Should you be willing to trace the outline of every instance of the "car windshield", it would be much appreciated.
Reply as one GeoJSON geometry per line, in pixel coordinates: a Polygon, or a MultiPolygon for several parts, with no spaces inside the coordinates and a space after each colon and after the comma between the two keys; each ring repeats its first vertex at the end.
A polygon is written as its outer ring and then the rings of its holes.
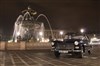
{"type": "Polygon", "coordinates": [[[74,36],[71,38],[76,39],[87,39],[83,36],[74,36]]]}
{"type": "Polygon", "coordinates": [[[87,40],[88,39],[87,36],[83,35],[78,34],[80,35],[76,34],[71,34],[73,35],[66,35],[64,39],[78,39],[87,40]]]}

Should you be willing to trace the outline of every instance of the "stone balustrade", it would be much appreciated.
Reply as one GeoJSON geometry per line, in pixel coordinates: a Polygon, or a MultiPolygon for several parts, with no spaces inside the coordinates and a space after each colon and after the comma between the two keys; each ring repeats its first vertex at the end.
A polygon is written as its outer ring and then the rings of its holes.
{"type": "Polygon", "coordinates": [[[51,45],[52,44],[48,43],[43,42],[45,43],[41,42],[43,43],[35,42],[36,43],[32,42],[17,42],[19,43],[11,42],[12,43],[4,42],[0,42],[0,50],[28,50],[41,49],[51,49],[51,45]]]}

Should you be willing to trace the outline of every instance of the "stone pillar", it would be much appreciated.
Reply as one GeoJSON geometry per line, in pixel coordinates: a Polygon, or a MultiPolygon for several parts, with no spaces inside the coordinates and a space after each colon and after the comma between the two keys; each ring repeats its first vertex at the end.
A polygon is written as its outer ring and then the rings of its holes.
{"type": "Polygon", "coordinates": [[[20,43],[20,50],[25,50],[26,43],[22,41],[20,43]]]}
{"type": "Polygon", "coordinates": [[[0,42],[0,50],[5,50],[5,42],[0,42]]]}

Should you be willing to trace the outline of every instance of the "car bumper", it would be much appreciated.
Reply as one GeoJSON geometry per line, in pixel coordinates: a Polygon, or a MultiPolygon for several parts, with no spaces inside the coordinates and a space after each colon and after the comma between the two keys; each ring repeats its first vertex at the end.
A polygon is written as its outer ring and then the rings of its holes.
{"type": "Polygon", "coordinates": [[[82,52],[82,50],[60,50],[57,52],[62,53],[69,53],[78,52],[82,52]]]}

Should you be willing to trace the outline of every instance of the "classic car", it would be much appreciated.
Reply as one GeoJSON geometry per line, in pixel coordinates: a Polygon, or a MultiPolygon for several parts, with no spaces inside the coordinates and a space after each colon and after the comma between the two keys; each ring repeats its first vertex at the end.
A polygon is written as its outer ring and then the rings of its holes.
{"type": "Polygon", "coordinates": [[[56,40],[52,42],[52,50],[53,50],[56,57],[59,58],[60,56],[60,54],[64,53],[68,54],[66,53],[70,53],[72,56],[76,57],[81,58],[83,57],[83,53],[85,53],[86,48],[84,47],[88,46],[88,41],[89,43],[88,37],[86,35],[76,34],[72,33],[68,33],[67,35],[66,33],[64,40],[62,41],[56,40]]]}

